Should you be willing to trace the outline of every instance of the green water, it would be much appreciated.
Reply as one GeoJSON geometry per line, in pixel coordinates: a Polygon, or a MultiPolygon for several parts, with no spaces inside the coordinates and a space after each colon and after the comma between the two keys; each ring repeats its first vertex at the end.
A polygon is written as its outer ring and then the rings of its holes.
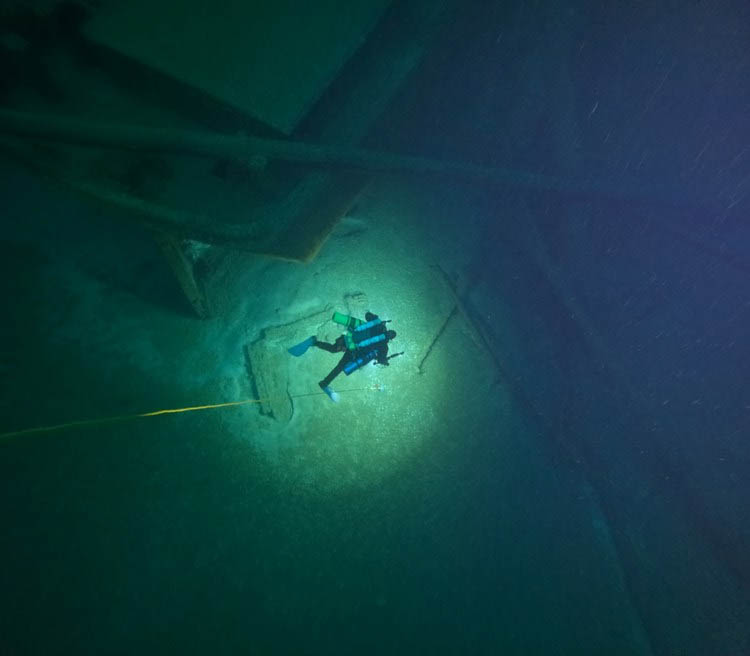
{"type": "MultiPolygon", "coordinates": [[[[546,447],[536,427],[525,423],[460,321],[452,319],[420,375],[406,356],[379,375],[385,391],[344,393],[356,378],[337,380],[343,399],[337,407],[322,395],[298,399],[290,426],[276,426],[252,405],[63,430],[4,440],[0,461],[3,573],[6,607],[1,620],[9,653],[238,653],[597,653],[633,653],[642,638],[596,503],[581,473],[567,456],[546,447]]],[[[19,230],[6,262],[8,293],[17,299],[5,343],[13,346],[7,377],[7,428],[15,429],[239,398],[249,390],[240,344],[258,330],[248,325],[245,310],[203,323],[189,316],[150,242],[87,216],[76,200],[44,192],[31,180],[18,175],[12,180],[68,216],[70,231],[52,246],[19,230]],[[126,240],[132,255],[122,272],[104,263],[126,240]]],[[[294,360],[296,385],[311,385],[331,364],[321,352],[318,360],[294,360]]],[[[352,242],[334,237],[319,266],[346,267],[352,242]]],[[[271,305],[288,275],[307,277],[311,271],[278,264],[279,287],[267,291],[271,305]]],[[[384,264],[398,271],[400,249],[391,249],[384,264]]],[[[409,324],[402,315],[399,337],[409,340],[409,324]]],[[[386,193],[373,207],[393,207],[386,193]]],[[[50,229],[42,219],[30,234],[50,229]]]]}

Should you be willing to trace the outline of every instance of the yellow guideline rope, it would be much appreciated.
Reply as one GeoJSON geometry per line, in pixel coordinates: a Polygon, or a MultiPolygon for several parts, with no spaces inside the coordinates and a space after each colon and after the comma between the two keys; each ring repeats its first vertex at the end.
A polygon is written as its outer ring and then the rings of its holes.
{"type": "MultiPolygon", "coordinates": [[[[4,433],[0,433],[0,441],[17,436],[39,433],[43,433],[75,427],[104,424],[162,415],[196,411],[260,403],[270,401],[271,397],[263,399],[249,399],[238,401],[160,410],[143,413],[95,419],[81,420],[50,426],[32,428],[4,433]]],[[[340,393],[381,389],[379,383],[369,387],[342,390],[340,393]]],[[[325,392],[313,392],[290,396],[292,398],[321,395],[325,392]]]]}

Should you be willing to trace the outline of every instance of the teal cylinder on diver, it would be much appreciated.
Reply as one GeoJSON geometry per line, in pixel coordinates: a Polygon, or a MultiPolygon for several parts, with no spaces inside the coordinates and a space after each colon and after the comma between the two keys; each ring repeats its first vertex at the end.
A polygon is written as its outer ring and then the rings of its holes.
{"type": "Polygon", "coordinates": [[[361,341],[356,344],[357,348],[361,348],[375,344],[382,341],[386,341],[387,337],[385,333],[380,334],[365,340],[361,341]]]}
{"type": "Polygon", "coordinates": [[[377,318],[357,326],[353,331],[356,332],[364,331],[381,323],[383,323],[381,319],[377,318]]]}
{"type": "Polygon", "coordinates": [[[351,362],[345,366],[343,371],[347,376],[365,364],[373,360],[378,354],[377,350],[373,349],[363,356],[351,362]]]}

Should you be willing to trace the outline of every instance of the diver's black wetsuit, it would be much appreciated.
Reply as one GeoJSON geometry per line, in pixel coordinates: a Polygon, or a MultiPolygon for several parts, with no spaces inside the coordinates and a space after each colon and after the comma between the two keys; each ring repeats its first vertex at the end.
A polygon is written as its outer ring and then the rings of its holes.
{"type": "MultiPolygon", "coordinates": [[[[353,361],[362,354],[357,350],[348,350],[346,346],[345,336],[342,335],[332,344],[315,340],[314,346],[331,353],[344,352],[343,356],[339,362],[323,380],[319,382],[321,388],[329,386],[334,379],[343,371],[347,364],[353,361]]],[[[377,355],[374,361],[380,364],[387,366],[388,340],[384,340],[376,345],[377,355]]],[[[378,316],[367,312],[366,320],[371,321],[378,316]]]]}

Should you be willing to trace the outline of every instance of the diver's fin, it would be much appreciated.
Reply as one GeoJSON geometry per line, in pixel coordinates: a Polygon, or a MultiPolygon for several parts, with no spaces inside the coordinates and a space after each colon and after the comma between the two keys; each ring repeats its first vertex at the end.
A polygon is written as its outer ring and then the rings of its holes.
{"type": "Polygon", "coordinates": [[[315,336],[312,336],[294,346],[293,346],[287,350],[292,356],[298,357],[304,354],[308,349],[308,348],[314,344],[316,340],[315,336]]]}
{"type": "Polygon", "coordinates": [[[329,397],[333,402],[338,402],[339,400],[339,395],[329,386],[325,386],[321,388],[329,397]]]}

